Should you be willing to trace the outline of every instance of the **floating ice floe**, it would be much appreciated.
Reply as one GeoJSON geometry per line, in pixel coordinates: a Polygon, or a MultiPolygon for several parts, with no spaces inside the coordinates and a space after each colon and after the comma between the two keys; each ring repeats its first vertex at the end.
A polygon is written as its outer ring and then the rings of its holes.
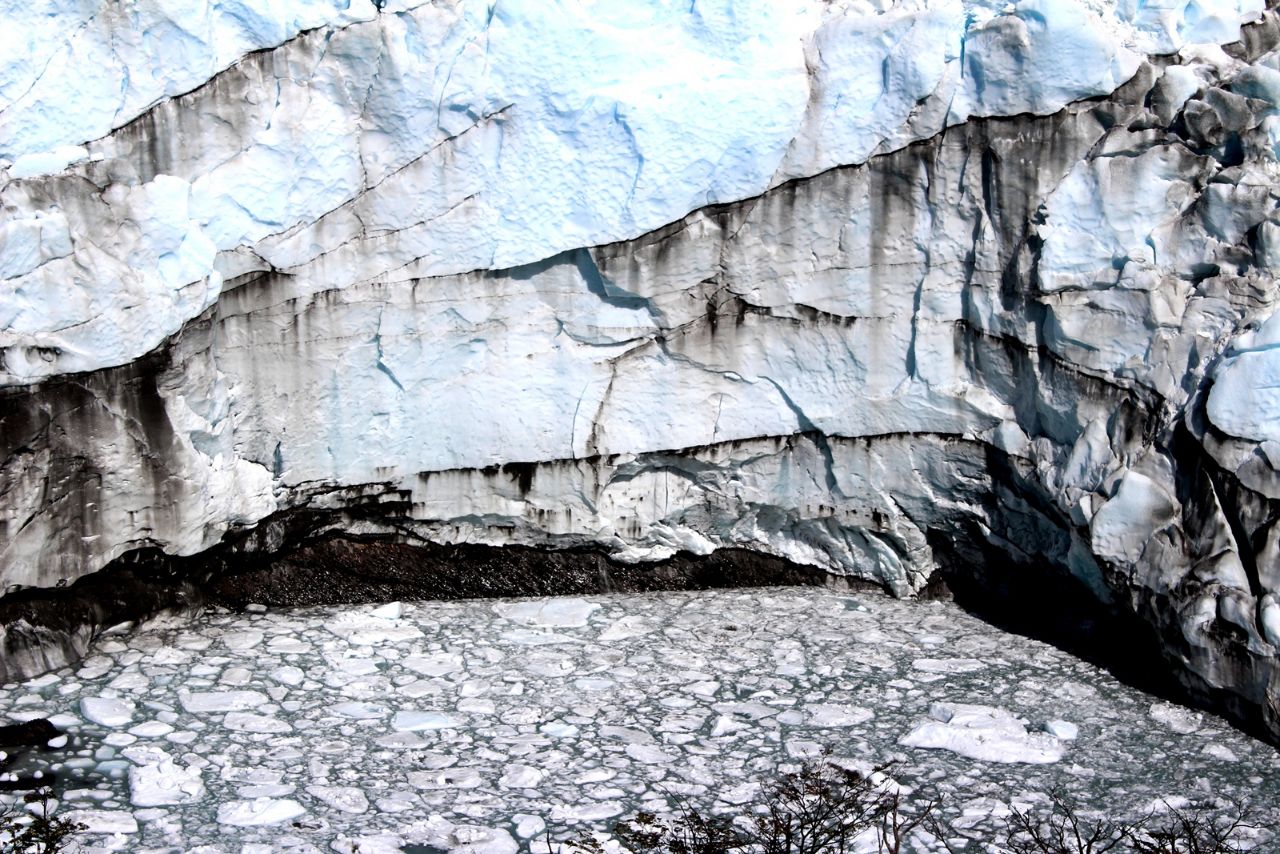
{"type": "Polygon", "coordinates": [[[293,727],[287,722],[275,717],[245,712],[228,712],[223,720],[223,726],[230,730],[251,733],[278,734],[292,731],[293,727]]]}
{"type": "Polygon", "coordinates": [[[572,628],[586,626],[591,615],[601,607],[597,604],[575,597],[556,598],[499,603],[493,606],[495,612],[506,619],[528,626],[551,628],[572,628]]]}
{"type": "Polygon", "coordinates": [[[238,826],[255,826],[276,824],[296,818],[305,814],[306,810],[297,802],[289,799],[275,799],[267,797],[261,797],[251,800],[237,800],[219,805],[217,812],[217,821],[222,824],[238,826]]]}
{"type": "Polygon", "coordinates": [[[1203,714],[1184,707],[1165,702],[1157,702],[1150,705],[1149,714],[1153,719],[1165,725],[1174,732],[1180,734],[1191,734],[1196,732],[1202,727],[1204,720],[1203,714]]]}
{"type": "Polygon", "coordinates": [[[347,786],[312,785],[307,787],[307,793],[333,808],[348,813],[357,814],[367,812],[369,808],[369,803],[364,793],[358,788],[347,786]]]}
{"type": "Polygon", "coordinates": [[[179,701],[186,712],[196,714],[240,711],[255,708],[267,703],[269,698],[260,691],[240,691],[179,693],[179,701]]]}
{"type": "Polygon", "coordinates": [[[100,697],[85,697],[80,702],[80,709],[82,714],[87,720],[102,726],[114,728],[122,727],[132,722],[136,705],[130,701],[98,696],[100,697]]]}
{"type": "Polygon", "coordinates": [[[855,726],[866,722],[874,716],[873,712],[868,709],[856,706],[852,706],[816,703],[806,706],[807,721],[810,725],[822,727],[839,726],[855,726]]]}
{"type": "Polygon", "coordinates": [[[137,821],[132,813],[125,811],[90,809],[74,809],[61,814],[61,818],[84,825],[86,834],[134,834],[139,830],[137,821]]]}
{"type": "Polygon", "coordinates": [[[336,714],[351,718],[364,720],[382,718],[392,713],[390,709],[384,705],[375,703],[354,701],[341,703],[332,706],[331,711],[336,714]]]}
{"type": "Polygon", "coordinates": [[[1065,750],[1060,739],[1044,732],[1028,732],[1024,721],[1002,709],[987,706],[940,703],[930,709],[930,719],[919,723],[899,741],[902,746],[946,750],[974,759],[993,762],[1045,764],[1060,761],[1065,750]]]}
{"type": "Polygon", "coordinates": [[[986,663],[970,658],[963,658],[959,659],[917,659],[912,662],[913,668],[930,673],[950,674],[955,673],[968,673],[978,671],[987,667],[986,663]]]}
{"type": "Polygon", "coordinates": [[[343,612],[335,615],[326,625],[327,630],[352,644],[363,645],[379,645],[424,637],[422,631],[411,623],[379,616],[374,613],[360,612],[343,612]]]}
{"type": "Polygon", "coordinates": [[[442,712],[428,711],[401,711],[394,714],[392,721],[392,728],[397,731],[408,732],[452,728],[456,728],[462,724],[462,719],[442,712]]]}
{"type": "Polygon", "coordinates": [[[130,800],[134,806],[140,808],[193,803],[205,797],[205,788],[201,771],[195,767],[184,767],[177,765],[172,756],[158,747],[137,745],[121,752],[134,764],[129,769],[130,800]]]}

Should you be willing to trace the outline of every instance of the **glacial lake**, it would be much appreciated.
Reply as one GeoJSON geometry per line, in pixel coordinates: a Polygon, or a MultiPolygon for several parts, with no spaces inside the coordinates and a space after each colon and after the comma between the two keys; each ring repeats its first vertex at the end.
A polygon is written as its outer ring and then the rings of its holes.
{"type": "MultiPolygon", "coordinates": [[[[1280,827],[1280,753],[1213,716],[1154,698],[1051,646],[998,630],[947,602],[906,602],[819,588],[772,589],[331,607],[165,617],[131,631],[108,632],[80,665],[0,689],[0,712],[12,722],[47,716],[72,735],[66,749],[25,756],[18,767],[55,773],[61,812],[89,826],[80,849],[143,852],[515,852],[646,810],[663,813],[680,799],[709,810],[732,811],[752,798],[758,785],[822,753],[861,768],[888,762],[893,779],[924,797],[942,795],[946,820],[977,832],[1001,826],[1010,806],[1034,804],[1056,786],[1084,806],[1122,814],[1211,797],[1248,799],[1263,827],[1280,827]]],[[[1271,830],[1254,838],[1267,851],[1271,830]]],[[[935,850],[923,837],[916,850],[935,850]]]]}

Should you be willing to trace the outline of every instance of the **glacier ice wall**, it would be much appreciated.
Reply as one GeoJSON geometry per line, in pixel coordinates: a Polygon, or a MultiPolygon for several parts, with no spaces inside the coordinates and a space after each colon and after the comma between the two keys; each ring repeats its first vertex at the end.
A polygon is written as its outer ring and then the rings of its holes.
{"type": "Polygon", "coordinates": [[[1280,26],[1259,0],[1163,2],[880,0],[778,4],[715,2],[292,4],[289,8],[141,2],[5,7],[3,31],[12,42],[0,88],[0,581],[45,587],[83,577],[146,546],[191,556],[250,531],[250,548],[269,552],[322,530],[455,542],[601,547],[625,561],[743,546],[913,593],[958,555],[1002,556],[1022,571],[1071,574],[1109,608],[1145,620],[1188,689],[1280,734],[1280,395],[1280,334],[1273,269],[1280,263],[1280,26]]]}

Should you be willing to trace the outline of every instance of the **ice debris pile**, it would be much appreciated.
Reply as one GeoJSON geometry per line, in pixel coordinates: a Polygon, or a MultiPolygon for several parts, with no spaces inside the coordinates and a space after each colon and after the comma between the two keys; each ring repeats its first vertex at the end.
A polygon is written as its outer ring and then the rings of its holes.
{"type": "MultiPolygon", "coordinates": [[[[1107,609],[1144,620],[1189,691],[1280,737],[1280,435],[1276,434],[1277,145],[1280,140],[1280,25],[1261,0],[1118,2],[1107,0],[853,0],[846,2],[385,3],[143,3],[107,7],[3,5],[0,120],[0,580],[53,587],[153,547],[172,555],[282,549],[322,528],[449,542],[601,547],[629,561],[738,545],[914,593],[944,564],[979,577],[996,565],[1078,578],[1107,609]]],[[[8,659],[14,673],[74,659],[92,631],[6,627],[5,645],[45,650],[8,659]]]]}
{"type": "Polygon", "coordinates": [[[996,830],[1012,804],[1025,805],[1057,785],[1085,803],[1121,813],[1166,799],[1240,796],[1260,806],[1257,823],[1273,829],[1280,818],[1280,755],[1210,715],[1156,701],[1053,647],[998,631],[946,603],[913,603],[815,588],[717,592],[289,610],[157,621],[139,632],[106,636],[80,666],[0,689],[0,714],[14,721],[46,716],[72,736],[65,752],[30,754],[23,769],[55,772],[62,814],[90,826],[81,839],[96,850],[220,852],[323,851],[399,852],[404,844],[496,854],[571,835],[641,809],[666,813],[680,796],[707,809],[731,811],[755,795],[755,786],[830,748],[835,758],[867,767],[893,759],[895,780],[919,792],[945,795],[946,819],[959,827],[996,830]]]}

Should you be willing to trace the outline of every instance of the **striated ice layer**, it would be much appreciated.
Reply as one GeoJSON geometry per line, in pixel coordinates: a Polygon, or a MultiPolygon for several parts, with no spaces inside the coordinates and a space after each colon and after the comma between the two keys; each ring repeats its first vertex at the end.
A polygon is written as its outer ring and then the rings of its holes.
{"type": "Polygon", "coordinates": [[[1117,818],[1143,814],[1167,800],[1244,797],[1256,806],[1256,851],[1275,845],[1280,756],[1211,715],[1159,701],[1052,647],[991,628],[948,603],[910,603],[812,588],[768,590],[400,605],[393,615],[366,607],[205,614],[191,621],[168,619],[98,642],[84,666],[0,690],[0,717],[51,716],[73,736],[66,752],[33,754],[23,768],[58,771],[60,810],[91,827],[80,839],[106,850],[275,851],[349,850],[395,852],[410,844],[448,851],[515,851],[597,828],[642,809],[666,814],[682,801],[718,813],[738,814],[764,783],[829,749],[834,760],[862,769],[892,761],[891,775],[916,798],[943,796],[942,816],[960,832],[990,841],[1011,809],[1042,804],[1050,789],[1117,818]],[[126,733],[77,713],[99,694],[136,707],[136,722],[126,733]],[[245,695],[257,695],[254,714],[279,726],[244,730],[234,717],[245,695]],[[358,638],[345,627],[382,623],[387,632],[358,638]]]}
{"type": "Polygon", "coordinates": [[[43,15],[12,1],[0,13],[0,26],[17,44],[0,76],[0,166],[1,223],[0,384],[16,384],[124,363],[154,349],[248,271],[281,270],[311,292],[389,277],[432,276],[533,263],[565,250],[635,237],[707,205],[736,201],[837,166],[860,163],[974,117],[1051,113],[1076,100],[1109,94],[1134,75],[1146,54],[1238,39],[1241,24],[1262,14],[1261,0],[1222,1],[1208,14],[1190,0],[1156,10],[1080,0],[1026,0],[1010,5],[979,0],[868,4],[703,2],[567,4],[528,2],[492,4],[334,4],[318,1],[263,9],[238,3],[53,8],[43,15]]]}

